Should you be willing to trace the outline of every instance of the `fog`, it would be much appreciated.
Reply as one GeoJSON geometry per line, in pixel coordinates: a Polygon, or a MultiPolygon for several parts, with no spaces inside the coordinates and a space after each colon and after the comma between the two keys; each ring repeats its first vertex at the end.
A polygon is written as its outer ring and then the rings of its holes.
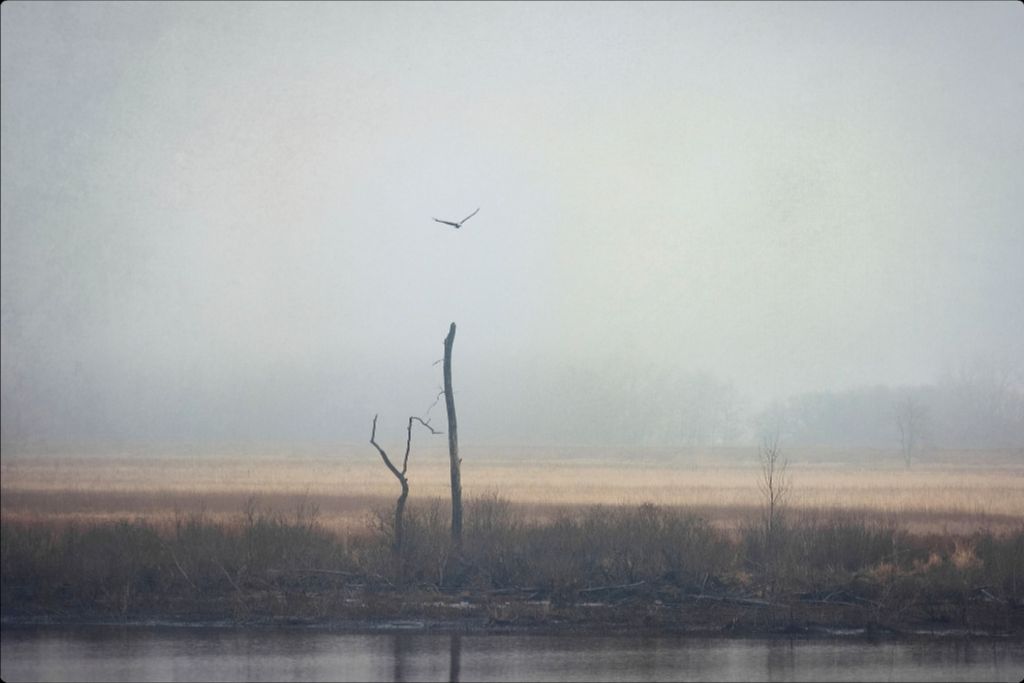
{"type": "MultiPolygon", "coordinates": [[[[458,325],[453,366],[461,433],[467,442],[704,445],[749,442],[770,417],[810,443],[899,445],[892,410],[909,394],[928,404],[940,445],[1024,447],[1021,371],[1024,343],[1024,8],[1018,3],[42,3],[5,2],[0,9],[2,36],[2,434],[4,455],[43,444],[328,444],[366,440],[374,413],[395,439],[409,414],[426,415],[441,386],[442,341],[452,320],[458,325]],[[806,405],[824,402],[843,415],[877,413],[808,428],[806,405]],[[459,231],[431,220],[459,219],[481,208],[459,231]]],[[[443,401],[428,413],[443,423],[443,401]]]]}

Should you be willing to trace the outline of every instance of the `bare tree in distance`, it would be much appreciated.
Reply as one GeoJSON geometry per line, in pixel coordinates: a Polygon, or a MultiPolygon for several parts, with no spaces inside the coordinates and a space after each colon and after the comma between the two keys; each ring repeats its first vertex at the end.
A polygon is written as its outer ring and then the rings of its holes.
{"type": "Polygon", "coordinates": [[[790,492],[791,484],[787,471],[789,461],[783,456],[779,447],[779,432],[772,432],[763,436],[759,451],[759,459],[761,471],[759,486],[765,504],[763,521],[766,550],[770,553],[777,530],[783,505],[790,492]]]}
{"type": "Polygon", "coordinates": [[[1024,369],[1011,359],[994,354],[962,361],[957,368],[946,370],[939,382],[940,400],[933,404],[936,412],[934,425],[945,445],[957,447],[1021,448],[1024,444],[1024,369]]]}
{"type": "Polygon", "coordinates": [[[906,467],[910,467],[914,452],[919,446],[925,434],[927,418],[926,407],[918,400],[914,396],[910,395],[898,403],[896,411],[896,421],[900,436],[901,449],[906,467]]]}
{"type": "Polygon", "coordinates": [[[384,450],[376,441],[376,429],[378,416],[376,414],[373,419],[370,443],[376,448],[385,464],[398,480],[401,486],[401,494],[397,500],[395,508],[393,549],[397,561],[401,556],[404,533],[404,527],[403,522],[405,505],[409,494],[409,483],[406,475],[411,446],[411,435],[414,422],[418,422],[435,435],[442,433],[433,429],[429,422],[415,416],[409,416],[407,430],[407,441],[401,471],[394,465],[384,450]]]}

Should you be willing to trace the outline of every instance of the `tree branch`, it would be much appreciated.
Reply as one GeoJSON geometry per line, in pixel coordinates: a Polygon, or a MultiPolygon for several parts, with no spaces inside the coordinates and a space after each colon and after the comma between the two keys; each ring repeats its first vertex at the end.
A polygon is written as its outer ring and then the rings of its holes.
{"type": "Polygon", "coordinates": [[[411,447],[411,434],[414,421],[417,421],[429,430],[433,434],[437,435],[443,433],[437,431],[429,424],[429,420],[425,422],[423,419],[416,416],[410,416],[408,421],[407,432],[407,441],[403,463],[402,474],[404,475],[407,469],[407,464],[411,447]]]}
{"type": "MultiPolygon", "coordinates": [[[[373,421],[370,443],[375,447],[381,456],[385,464],[401,483],[404,481],[404,467],[401,473],[392,463],[384,450],[376,443],[375,438],[378,415],[375,415],[373,421]]],[[[406,453],[406,462],[408,457],[408,447],[406,453]]]]}
{"type": "Polygon", "coordinates": [[[410,421],[414,420],[419,422],[425,427],[434,435],[442,435],[445,433],[436,430],[430,425],[430,421],[429,419],[425,421],[423,419],[416,416],[411,416],[410,421]]]}
{"type": "Polygon", "coordinates": [[[440,399],[445,393],[443,388],[439,390],[439,391],[435,398],[434,402],[430,405],[425,413],[428,417],[432,409],[436,406],[440,399]]]}

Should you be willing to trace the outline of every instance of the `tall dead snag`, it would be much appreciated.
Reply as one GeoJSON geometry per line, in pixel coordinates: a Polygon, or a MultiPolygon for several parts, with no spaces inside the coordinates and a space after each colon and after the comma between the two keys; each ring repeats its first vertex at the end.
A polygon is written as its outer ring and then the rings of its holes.
{"type": "Polygon", "coordinates": [[[405,505],[409,492],[409,485],[406,474],[411,445],[411,434],[414,421],[418,422],[428,429],[433,434],[440,434],[425,421],[418,417],[413,416],[409,417],[407,428],[407,442],[401,470],[397,469],[385,452],[375,441],[377,421],[378,415],[374,416],[370,443],[376,448],[385,464],[398,480],[401,486],[401,494],[396,503],[394,526],[394,542],[393,547],[396,557],[400,557],[401,553],[404,531],[403,521],[405,505]]]}
{"type": "Polygon", "coordinates": [[[444,389],[447,416],[450,463],[452,508],[451,529],[452,541],[456,552],[461,551],[462,543],[462,512],[460,467],[461,463],[458,453],[458,447],[457,426],[451,375],[451,362],[452,350],[456,329],[456,324],[452,322],[447,336],[444,341],[444,356],[443,367],[444,389]]]}

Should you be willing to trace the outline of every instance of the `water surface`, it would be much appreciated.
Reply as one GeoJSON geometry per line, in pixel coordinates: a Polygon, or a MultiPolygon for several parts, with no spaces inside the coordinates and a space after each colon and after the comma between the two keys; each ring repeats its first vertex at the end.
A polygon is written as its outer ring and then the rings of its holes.
{"type": "Polygon", "coordinates": [[[597,636],[392,633],[354,634],[319,630],[170,627],[11,627],[3,627],[0,673],[4,681],[295,681],[544,681],[690,681],[925,681],[1021,680],[1024,675],[1024,643],[980,641],[872,642],[847,639],[804,640],[597,636]]]}

